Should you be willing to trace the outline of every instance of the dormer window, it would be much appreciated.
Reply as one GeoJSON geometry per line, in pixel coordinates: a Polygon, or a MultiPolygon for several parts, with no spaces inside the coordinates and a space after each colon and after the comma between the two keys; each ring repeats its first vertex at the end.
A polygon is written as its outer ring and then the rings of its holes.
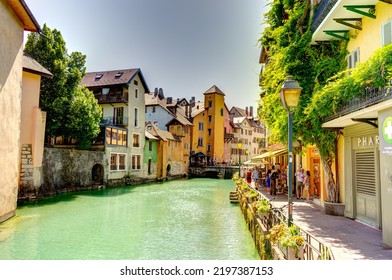
{"type": "Polygon", "coordinates": [[[119,79],[123,74],[123,72],[117,72],[115,76],[115,79],[119,79]]]}
{"type": "Polygon", "coordinates": [[[95,79],[96,81],[101,79],[103,75],[104,74],[96,74],[95,79]]]}

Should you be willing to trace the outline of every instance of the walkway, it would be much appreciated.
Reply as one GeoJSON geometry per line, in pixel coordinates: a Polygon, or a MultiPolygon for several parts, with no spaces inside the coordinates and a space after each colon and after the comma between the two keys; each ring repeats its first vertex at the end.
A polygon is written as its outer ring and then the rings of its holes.
{"type": "MultiPolygon", "coordinates": [[[[306,203],[305,200],[297,199],[294,195],[293,200],[293,222],[300,227],[313,235],[331,248],[336,260],[348,259],[351,260],[392,260],[392,248],[385,245],[382,241],[382,234],[380,230],[372,228],[349,218],[343,217],[332,216],[324,214],[323,208],[314,202],[306,203]]],[[[271,200],[273,206],[278,207],[287,204],[287,195],[280,194],[275,197],[268,195],[265,188],[260,192],[271,200]]]]}

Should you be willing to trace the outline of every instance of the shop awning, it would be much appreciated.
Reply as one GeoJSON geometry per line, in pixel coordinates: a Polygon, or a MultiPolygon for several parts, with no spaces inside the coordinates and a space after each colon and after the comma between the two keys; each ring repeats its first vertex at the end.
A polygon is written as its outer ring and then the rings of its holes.
{"type": "Polygon", "coordinates": [[[288,150],[287,148],[283,148],[283,149],[276,150],[267,152],[252,158],[250,160],[253,162],[263,161],[264,158],[269,157],[278,156],[276,155],[284,154],[288,152],[288,150]]]}

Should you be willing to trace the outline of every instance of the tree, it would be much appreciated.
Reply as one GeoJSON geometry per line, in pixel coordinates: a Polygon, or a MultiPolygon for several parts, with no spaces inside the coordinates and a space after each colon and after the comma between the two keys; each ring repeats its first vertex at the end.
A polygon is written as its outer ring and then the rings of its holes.
{"type": "Polygon", "coordinates": [[[302,141],[303,145],[314,144],[318,147],[323,165],[328,193],[328,200],[335,202],[339,200],[338,186],[333,177],[332,164],[336,149],[336,142],[339,135],[335,132],[322,129],[323,118],[319,111],[324,110],[328,107],[314,107],[312,100],[313,94],[324,86],[329,78],[345,68],[346,42],[332,41],[328,44],[310,45],[312,34],[310,27],[311,22],[310,13],[310,1],[290,0],[275,0],[271,2],[271,9],[265,16],[267,25],[260,40],[261,44],[268,52],[269,61],[265,71],[260,75],[261,87],[265,96],[259,100],[258,114],[267,125],[272,133],[271,141],[287,143],[287,114],[282,107],[279,95],[279,91],[287,75],[293,75],[302,87],[301,97],[299,106],[294,113],[293,126],[294,136],[302,141]]]}
{"type": "Polygon", "coordinates": [[[45,24],[42,30],[43,36],[36,33],[30,33],[24,49],[25,54],[30,56],[36,60],[53,74],[53,79],[45,79],[41,83],[40,107],[47,112],[46,135],[48,137],[62,136],[66,139],[71,138],[76,139],[80,147],[89,147],[86,144],[96,137],[99,132],[99,123],[101,115],[101,111],[97,101],[89,90],[80,87],[80,82],[86,71],[85,64],[86,56],[79,52],[72,52],[69,56],[66,46],[66,44],[60,32],[56,29],[52,30],[45,24]]]}

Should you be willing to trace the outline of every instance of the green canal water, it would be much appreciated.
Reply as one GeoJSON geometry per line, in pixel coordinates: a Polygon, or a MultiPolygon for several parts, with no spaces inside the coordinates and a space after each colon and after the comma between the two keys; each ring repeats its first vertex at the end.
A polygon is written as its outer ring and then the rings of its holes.
{"type": "Polygon", "coordinates": [[[229,202],[229,192],[235,189],[232,180],[206,179],[190,179],[160,183],[82,192],[61,195],[39,202],[18,207],[16,216],[0,225],[0,259],[27,260],[122,260],[127,259],[140,260],[255,260],[259,257],[239,207],[229,202]]]}

